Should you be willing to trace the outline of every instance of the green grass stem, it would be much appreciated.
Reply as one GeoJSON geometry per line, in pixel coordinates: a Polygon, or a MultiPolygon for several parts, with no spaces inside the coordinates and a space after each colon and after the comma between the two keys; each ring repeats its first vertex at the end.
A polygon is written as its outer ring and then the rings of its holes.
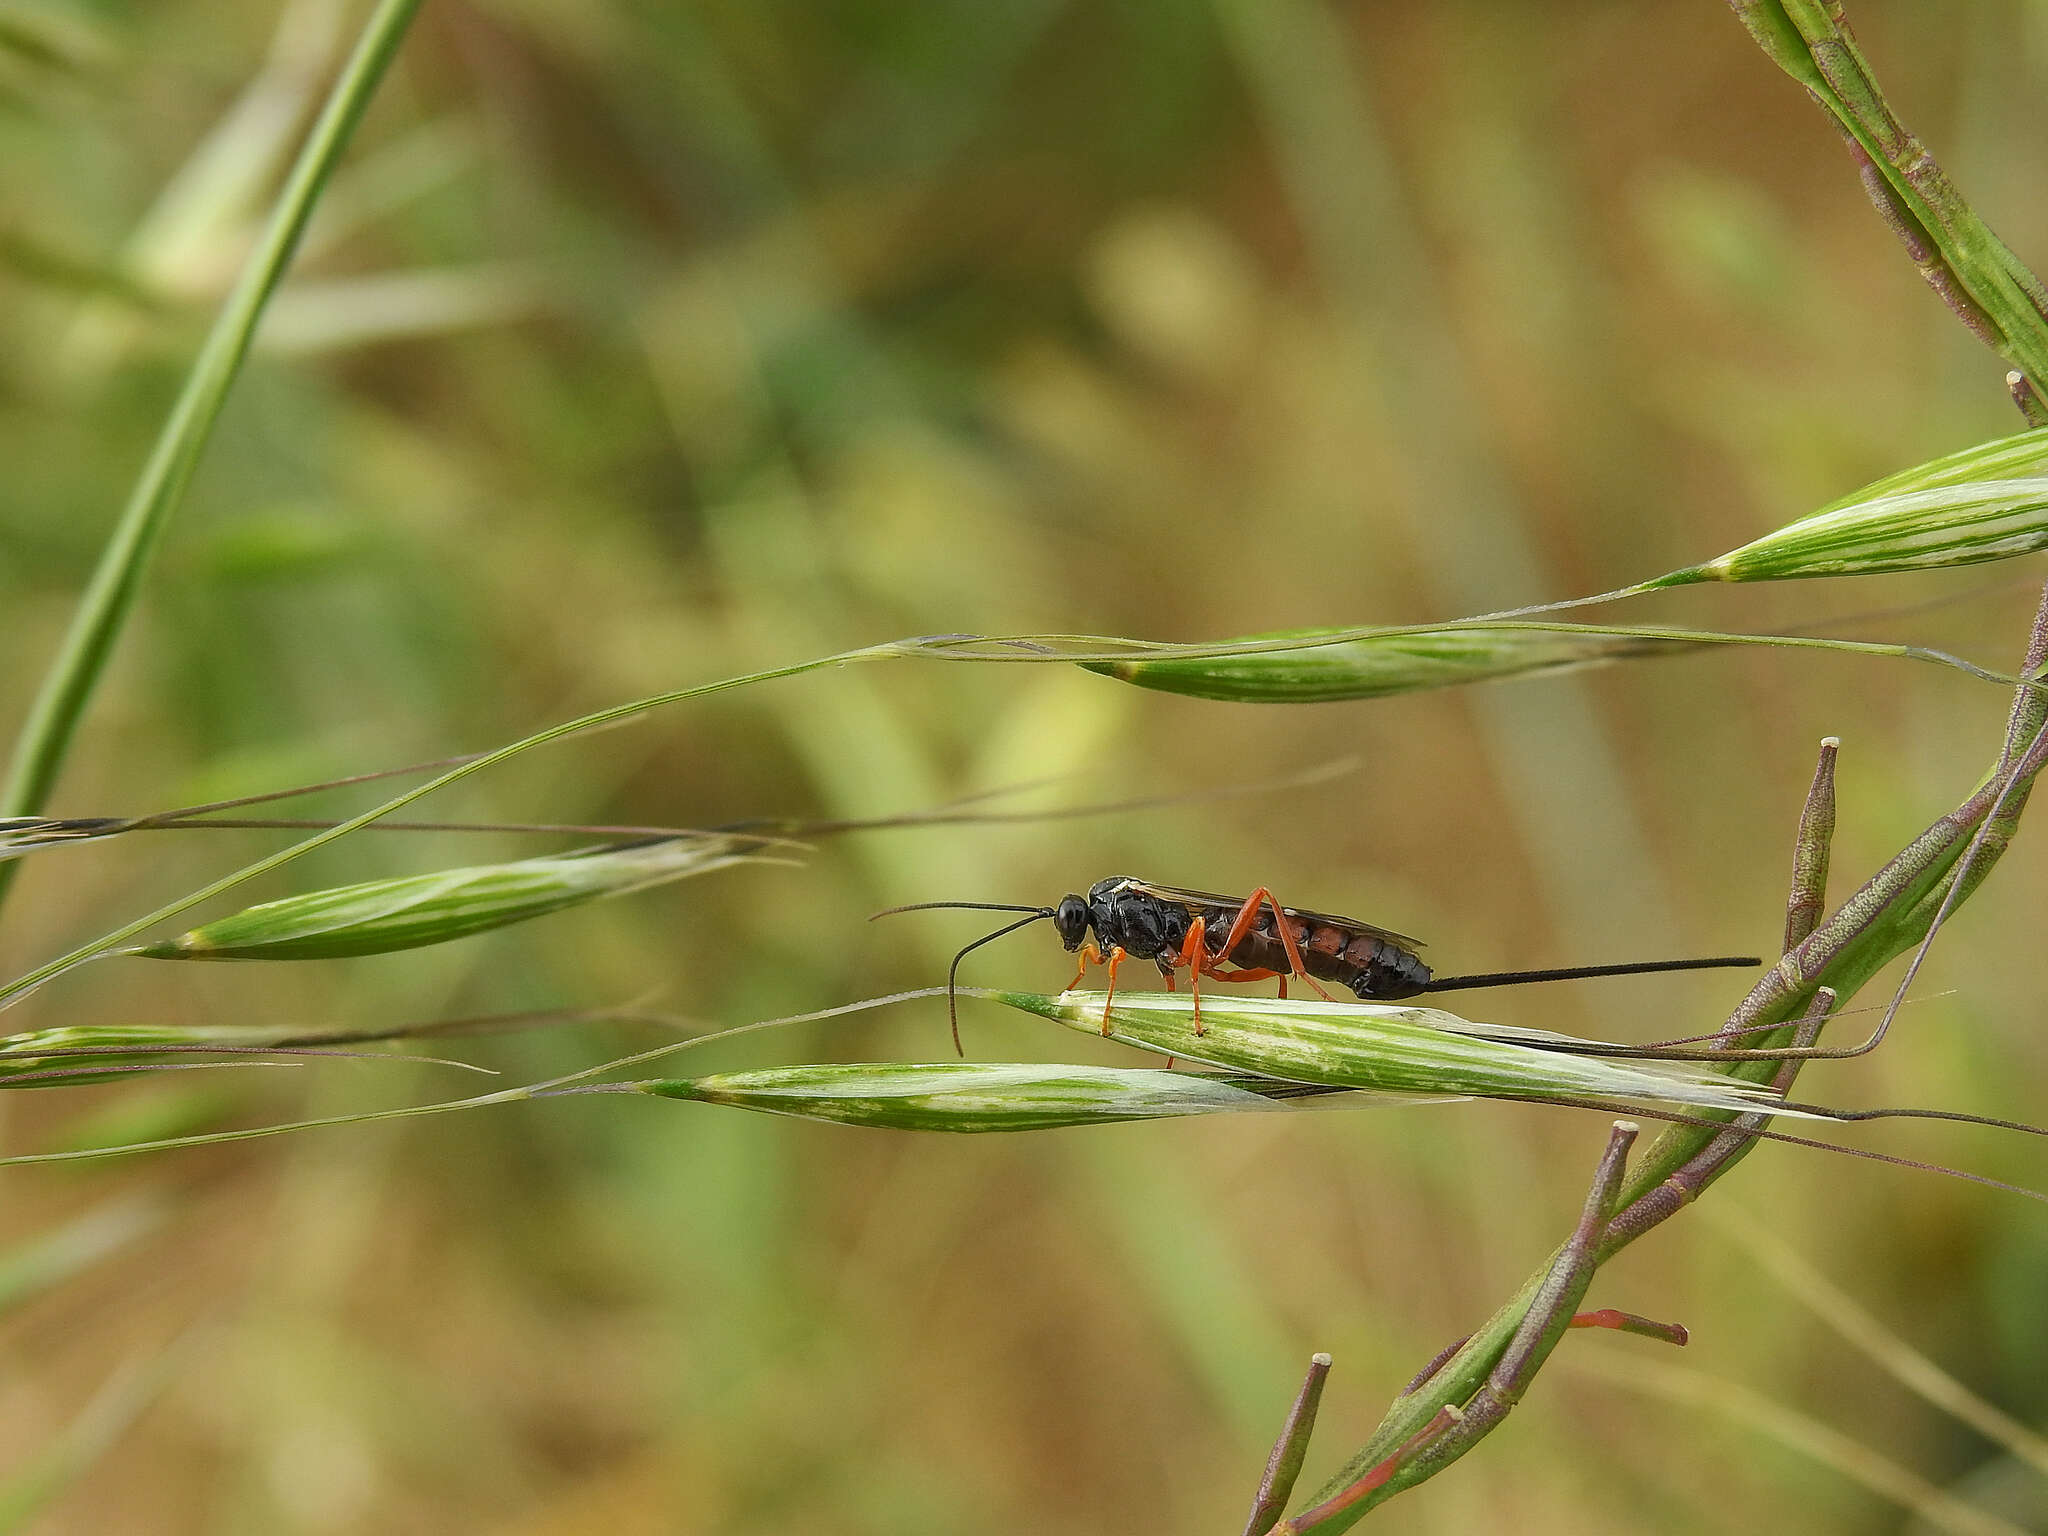
{"type": "MultiPolygon", "coordinates": [[[[188,485],[262,319],[319,199],[417,10],[421,0],[382,0],[368,21],[302,149],[263,231],[211,328],[109,540],[18,737],[4,791],[0,791],[0,816],[34,815],[44,808],[75,732],[133,606],[150,558],[188,485]]],[[[0,898],[12,882],[13,866],[0,864],[0,898]]]]}

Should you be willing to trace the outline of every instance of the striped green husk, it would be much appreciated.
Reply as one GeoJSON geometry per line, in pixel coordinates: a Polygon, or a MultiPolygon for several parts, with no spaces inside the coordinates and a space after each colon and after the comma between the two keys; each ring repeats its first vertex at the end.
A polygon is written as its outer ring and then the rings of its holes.
{"type": "Polygon", "coordinates": [[[13,1077],[61,1066],[122,1063],[232,1049],[238,1051],[346,1045],[350,1043],[405,1039],[408,1035],[432,1033],[432,1025],[411,1028],[380,1025],[309,1027],[303,1024],[269,1025],[108,1024],[54,1027],[0,1037],[0,1088],[11,1086],[13,1077]]]}
{"type": "Polygon", "coordinates": [[[1820,509],[1824,513],[1883,498],[1975,482],[2031,478],[2048,474],[2048,430],[2035,430],[1977,444],[1886,476],[1820,509]]]}
{"type": "Polygon", "coordinates": [[[286,1027],[207,1025],[110,1024],[106,1025],[63,1026],[19,1033],[0,1038],[0,1072],[22,1064],[42,1061],[56,1054],[115,1049],[142,1054],[168,1049],[202,1049],[210,1045],[256,1046],[281,1045],[305,1038],[310,1032],[302,1026],[286,1027]]]}
{"type": "MultiPolygon", "coordinates": [[[[1776,1105],[1771,1090],[1702,1068],[1666,1062],[1602,1060],[1599,1054],[1619,1047],[1541,1031],[1478,1023],[1429,1007],[1296,999],[1204,997],[1202,1007],[1203,1034],[1194,1033],[1191,1000],[1185,993],[1119,993],[1110,1016],[1110,1037],[1123,1043],[1222,1068],[1300,1083],[1394,1094],[1593,1100],[1744,1112],[1776,1105]]],[[[983,994],[1085,1033],[1101,1033],[1105,995],[1098,992],[1066,992],[1057,997],[1005,992],[983,994]]]]}
{"type": "MultiPolygon", "coordinates": [[[[1470,624],[1436,629],[1407,629],[1285,649],[1219,656],[1173,655],[1081,663],[1088,670],[1153,689],[1204,698],[1240,702],[1298,703],[1365,699],[1604,663],[1627,657],[1669,653],[1691,648],[1688,640],[1611,632],[1593,627],[1470,624]]],[[[1348,631],[1321,628],[1251,638],[1263,640],[1297,638],[1310,643],[1348,631]]]]}
{"type": "Polygon", "coordinates": [[[198,960],[339,958],[375,954],[439,943],[534,918],[582,903],[729,866],[762,846],[758,840],[727,837],[682,838],[369,882],[307,893],[253,906],[165,941],[125,951],[150,958],[198,960]]]}
{"type": "Polygon", "coordinates": [[[1973,564],[2014,557],[2048,547],[2048,476],[2032,475],[1934,486],[1859,498],[1819,511],[1705,564],[1674,572],[1645,585],[1659,588],[1711,581],[1737,582],[1909,571],[1973,564]]]}
{"type": "Polygon", "coordinates": [[[67,1026],[19,1033],[0,1039],[0,1089],[82,1085],[130,1075],[135,1064],[165,1057],[168,1052],[202,1049],[209,1044],[268,1044],[267,1032],[258,1030],[243,1038],[232,1026],[109,1025],[105,1026],[67,1026]],[[102,1074],[92,1068],[110,1068],[102,1074]]]}
{"type": "Polygon", "coordinates": [[[134,1076],[139,1068],[186,1066],[192,1057],[218,1052],[247,1052],[283,1047],[304,1040],[309,1033],[303,1026],[113,1025],[61,1026],[0,1037],[0,1089],[71,1086],[134,1076]]]}
{"type": "MultiPolygon", "coordinates": [[[[882,1128],[970,1133],[1023,1131],[1235,1111],[1279,1110],[1304,1097],[1297,1086],[1242,1076],[1049,1064],[947,1062],[807,1065],[638,1084],[639,1091],[666,1097],[729,1105],[795,1117],[882,1128]]],[[[1356,1104],[1359,1094],[1310,1097],[1310,1103],[1356,1104]]]]}

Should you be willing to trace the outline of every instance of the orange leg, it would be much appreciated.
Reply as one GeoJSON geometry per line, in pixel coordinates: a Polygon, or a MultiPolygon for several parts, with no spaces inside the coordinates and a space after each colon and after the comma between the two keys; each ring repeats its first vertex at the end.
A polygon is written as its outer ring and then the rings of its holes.
{"type": "MultiPolygon", "coordinates": [[[[1193,921],[1174,965],[1189,967],[1193,1000],[1193,1033],[1198,1036],[1205,1032],[1200,1013],[1200,980],[1208,961],[1205,945],[1206,929],[1205,920],[1198,915],[1193,921]]],[[[1172,984],[1172,976],[1169,972],[1169,988],[1172,984]]]]}
{"type": "MultiPolygon", "coordinates": [[[[1193,971],[1195,977],[1206,976],[1213,980],[1234,984],[1254,982],[1279,977],[1280,997],[1286,997],[1286,977],[1284,973],[1268,969],[1240,968],[1226,972],[1204,964],[1193,971]]],[[[1199,1014],[1198,1000],[1193,1032],[1198,1035],[1206,1033],[1199,1014]]]]}
{"type": "MultiPolygon", "coordinates": [[[[1289,963],[1290,973],[1303,977],[1324,1000],[1334,1000],[1326,990],[1309,975],[1285,913],[1269,889],[1260,886],[1247,898],[1238,913],[1215,960],[1219,963],[1228,957],[1250,931],[1262,902],[1270,906],[1275,918],[1276,931],[1289,963]]],[[[1285,983],[1283,979],[1281,997],[1285,996],[1285,983]]]]}
{"type": "Polygon", "coordinates": [[[1285,973],[1268,969],[1255,969],[1241,968],[1227,972],[1222,970],[1205,968],[1202,974],[1214,980],[1235,984],[1254,982],[1279,977],[1284,979],[1285,973]]]}
{"type": "Polygon", "coordinates": [[[1072,991],[1079,986],[1090,964],[1101,964],[1105,959],[1091,937],[1084,942],[1079,952],[1079,965],[1073,978],[1069,983],[1066,990],[1072,991]]]}
{"type": "Polygon", "coordinates": [[[1112,1033],[1110,1009],[1116,987],[1117,972],[1121,964],[1127,956],[1126,950],[1121,946],[1114,946],[1107,961],[1108,980],[1103,1013],[1101,1033],[1106,1037],[1112,1033]]]}

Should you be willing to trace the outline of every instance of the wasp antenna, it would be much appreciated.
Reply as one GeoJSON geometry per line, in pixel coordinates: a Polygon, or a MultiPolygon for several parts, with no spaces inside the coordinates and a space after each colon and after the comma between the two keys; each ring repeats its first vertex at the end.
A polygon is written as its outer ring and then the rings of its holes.
{"type": "Polygon", "coordinates": [[[954,957],[948,972],[947,993],[949,1020],[956,1054],[964,1057],[957,1019],[957,974],[961,961],[971,951],[1032,923],[1054,917],[1054,908],[990,907],[994,910],[1027,911],[1029,915],[1015,922],[1010,923],[964,946],[954,957]]]}
{"type": "Polygon", "coordinates": [[[1021,912],[1050,917],[1054,909],[1032,905],[955,901],[937,901],[908,904],[878,911],[870,916],[869,921],[906,912],[922,910],[955,909],[1021,912]]]}

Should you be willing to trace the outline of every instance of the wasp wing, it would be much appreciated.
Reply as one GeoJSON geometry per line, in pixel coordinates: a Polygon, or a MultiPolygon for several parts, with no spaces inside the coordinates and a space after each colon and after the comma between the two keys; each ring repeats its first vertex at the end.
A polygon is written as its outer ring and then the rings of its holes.
{"type": "MultiPolygon", "coordinates": [[[[1242,908],[1245,898],[1128,878],[1123,884],[1127,888],[1164,900],[1202,909],[1199,914],[1207,918],[1220,910],[1226,919],[1242,908]]],[[[1379,939],[1412,952],[1425,947],[1422,941],[1352,917],[1283,905],[1281,910],[1289,916],[1379,939]]]]}

